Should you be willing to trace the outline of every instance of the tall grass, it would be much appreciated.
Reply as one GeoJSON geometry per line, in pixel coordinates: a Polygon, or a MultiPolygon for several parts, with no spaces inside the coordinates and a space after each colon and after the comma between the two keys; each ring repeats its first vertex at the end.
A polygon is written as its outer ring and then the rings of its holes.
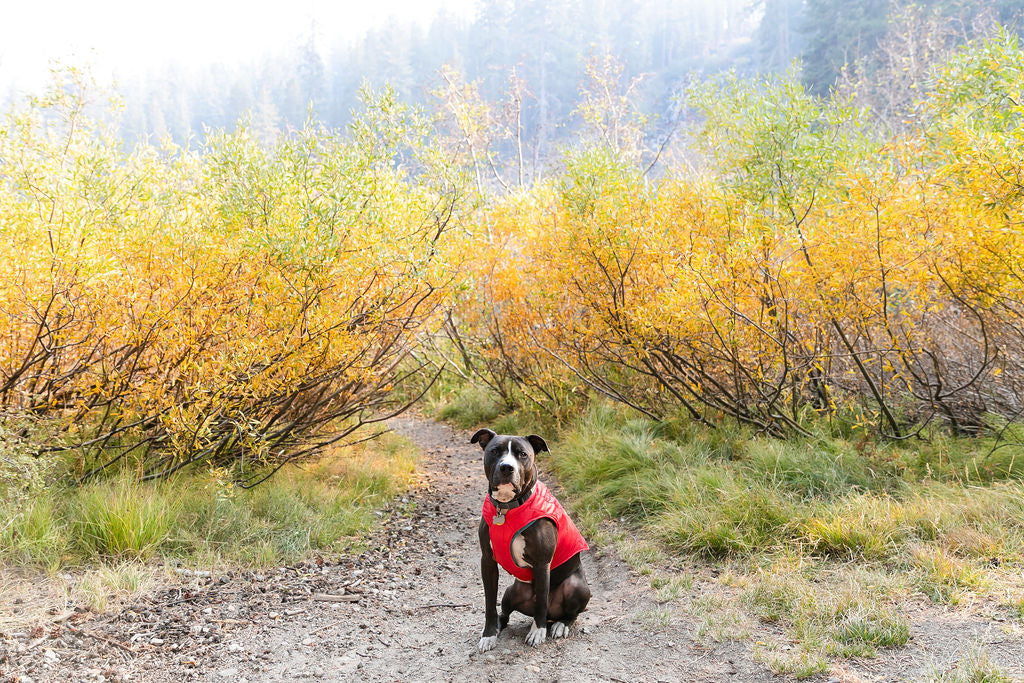
{"type": "Polygon", "coordinates": [[[300,559],[312,552],[339,549],[352,543],[375,522],[377,510],[409,483],[417,454],[406,440],[390,436],[356,450],[341,450],[301,469],[284,470],[268,483],[249,491],[233,488],[215,475],[190,475],[163,482],[141,485],[127,473],[81,487],[43,491],[21,508],[0,502],[0,517],[8,521],[0,532],[0,557],[5,563],[38,566],[50,569],[88,564],[94,561],[162,560],[203,565],[233,564],[263,566],[300,559]]]}
{"type": "Polygon", "coordinates": [[[983,457],[988,444],[978,440],[918,442],[911,445],[873,443],[867,450],[862,443],[827,434],[783,441],[754,435],[747,430],[725,424],[713,429],[640,419],[605,403],[595,403],[573,428],[563,435],[549,461],[560,481],[577,499],[577,509],[586,522],[625,517],[641,524],[673,551],[713,557],[746,556],[768,552],[797,551],[825,557],[902,560],[909,566],[920,566],[916,549],[923,544],[958,557],[1020,561],[1024,538],[1024,492],[1015,463],[1000,470],[983,457]]]}

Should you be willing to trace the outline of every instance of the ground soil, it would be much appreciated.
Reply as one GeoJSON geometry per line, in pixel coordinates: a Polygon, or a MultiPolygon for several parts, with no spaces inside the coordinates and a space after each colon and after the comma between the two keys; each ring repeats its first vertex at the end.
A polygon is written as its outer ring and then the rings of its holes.
{"type": "MultiPolygon", "coordinates": [[[[484,617],[476,531],[484,487],[480,448],[468,444],[468,434],[431,421],[410,417],[392,421],[392,428],[410,438],[423,451],[418,485],[384,514],[367,551],[356,557],[326,558],[272,570],[186,575],[106,614],[96,614],[80,609],[61,612],[32,627],[0,633],[0,680],[62,681],[99,680],[150,681],[432,680],[455,681],[761,681],[775,677],[754,653],[760,638],[772,638],[769,627],[758,625],[744,638],[719,642],[696,636],[698,616],[678,603],[660,604],[648,577],[638,575],[609,548],[594,548],[583,561],[595,597],[570,638],[531,648],[524,641],[531,620],[516,614],[491,653],[476,652],[484,617]]],[[[914,615],[911,644],[872,659],[839,661],[818,680],[851,681],[919,680],[951,666],[967,648],[982,644],[1007,674],[1024,677],[1024,649],[1020,631],[975,615],[955,616],[923,603],[914,615]]],[[[724,590],[710,574],[695,581],[691,592],[724,590]]],[[[500,590],[512,580],[503,573],[500,590]]]]}

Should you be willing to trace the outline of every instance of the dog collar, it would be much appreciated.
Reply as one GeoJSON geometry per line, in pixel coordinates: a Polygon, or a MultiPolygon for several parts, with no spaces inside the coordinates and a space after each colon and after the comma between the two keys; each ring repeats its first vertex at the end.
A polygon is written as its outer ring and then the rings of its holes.
{"type": "Polygon", "coordinates": [[[488,497],[496,509],[503,512],[520,506],[530,497],[534,489],[537,479],[535,478],[520,494],[508,502],[503,503],[494,499],[489,490],[488,497]]]}

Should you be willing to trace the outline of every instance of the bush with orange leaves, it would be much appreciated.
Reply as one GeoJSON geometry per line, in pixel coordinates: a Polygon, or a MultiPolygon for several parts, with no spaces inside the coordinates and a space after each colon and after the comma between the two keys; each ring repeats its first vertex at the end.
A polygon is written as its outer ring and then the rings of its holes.
{"type": "Polygon", "coordinates": [[[839,98],[826,102],[807,95],[791,76],[758,87],[730,76],[690,90],[689,102],[703,121],[694,135],[705,155],[699,170],[650,182],[621,150],[596,144],[573,154],[559,180],[499,201],[482,215],[472,236],[474,286],[449,323],[467,366],[506,396],[521,386],[528,397],[556,410],[568,393],[587,387],[657,418],[682,411],[698,421],[715,421],[725,415],[773,434],[802,433],[812,415],[836,415],[894,439],[913,434],[936,420],[963,434],[1015,420],[1024,409],[1024,236],[1021,229],[1024,197],[1024,54],[1013,37],[1001,34],[965,48],[937,71],[933,88],[923,96],[922,117],[903,137],[879,141],[867,124],[867,116],[839,98]]]}
{"type": "Polygon", "coordinates": [[[244,126],[233,134],[213,133],[199,150],[141,145],[129,153],[90,115],[89,88],[81,74],[70,70],[52,94],[11,116],[0,133],[0,360],[0,408],[59,424],[61,433],[41,453],[70,453],[72,471],[84,479],[112,466],[132,466],[145,478],[159,478],[192,466],[231,467],[241,486],[257,484],[286,462],[350,437],[359,426],[378,421],[409,403],[392,390],[421,369],[408,361],[419,329],[447,299],[452,276],[440,250],[459,194],[410,180],[410,171],[440,163],[422,144],[426,123],[387,92],[370,102],[347,139],[312,125],[272,145],[260,144],[244,126]]]}

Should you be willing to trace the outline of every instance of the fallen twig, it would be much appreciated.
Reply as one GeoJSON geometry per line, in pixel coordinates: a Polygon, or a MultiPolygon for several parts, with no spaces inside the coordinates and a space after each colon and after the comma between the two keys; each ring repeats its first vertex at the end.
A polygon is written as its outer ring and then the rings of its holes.
{"type": "Polygon", "coordinates": [[[311,597],[314,601],[339,603],[346,602],[357,602],[362,599],[362,595],[337,595],[321,593],[314,593],[311,597]]]}
{"type": "Polygon", "coordinates": [[[117,647],[133,655],[137,655],[138,653],[135,649],[124,643],[101,635],[84,629],[76,629],[69,626],[68,630],[75,634],[87,636],[117,647]]]}
{"type": "Polygon", "coordinates": [[[332,627],[340,625],[345,622],[349,620],[348,618],[344,619],[340,619],[317,628],[309,631],[307,635],[310,636],[321,632],[332,627]]]}
{"type": "Polygon", "coordinates": [[[423,609],[438,608],[458,608],[469,607],[470,603],[434,603],[430,604],[420,605],[405,607],[406,611],[411,611],[423,609]]]}

